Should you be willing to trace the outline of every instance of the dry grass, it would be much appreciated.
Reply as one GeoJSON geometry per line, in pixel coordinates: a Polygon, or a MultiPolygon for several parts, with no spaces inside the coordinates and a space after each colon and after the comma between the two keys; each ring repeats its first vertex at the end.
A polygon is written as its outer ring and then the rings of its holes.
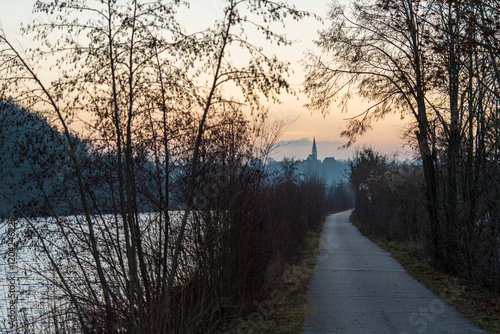
{"type": "Polygon", "coordinates": [[[441,271],[431,265],[425,255],[424,248],[416,244],[406,245],[392,241],[388,241],[383,238],[367,233],[360,228],[361,232],[380,247],[391,254],[407,271],[408,273],[427,287],[442,299],[451,305],[461,314],[487,333],[491,333],[500,334],[500,297],[482,288],[475,286],[464,280],[441,271]]]}
{"type": "Polygon", "coordinates": [[[306,295],[308,288],[308,283],[316,264],[320,245],[320,239],[321,227],[317,231],[309,232],[308,236],[303,242],[297,254],[296,258],[292,260],[290,264],[280,265],[276,264],[273,271],[283,273],[268,283],[268,292],[263,300],[255,301],[251,308],[239,317],[225,324],[216,332],[225,333],[273,333],[289,334],[302,333],[302,329],[304,321],[304,316],[307,311],[307,304],[306,295]]]}

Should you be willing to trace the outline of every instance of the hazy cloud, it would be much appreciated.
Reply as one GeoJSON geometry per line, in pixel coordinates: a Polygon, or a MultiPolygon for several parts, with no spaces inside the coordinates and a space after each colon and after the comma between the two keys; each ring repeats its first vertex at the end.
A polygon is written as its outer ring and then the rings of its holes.
{"type": "MultiPolygon", "coordinates": [[[[285,157],[300,160],[306,159],[312,150],[312,140],[308,138],[302,138],[297,140],[281,141],[276,144],[276,149],[271,156],[277,160],[281,160],[285,157]]],[[[318,159],[323,159],[326,157],[334,157],[337,159],[346,159],[351,156],[351,150],[339,149],[346,142],[341,140],[325,141],[320,141],[316,140],[318,155],[318,159]]]]}

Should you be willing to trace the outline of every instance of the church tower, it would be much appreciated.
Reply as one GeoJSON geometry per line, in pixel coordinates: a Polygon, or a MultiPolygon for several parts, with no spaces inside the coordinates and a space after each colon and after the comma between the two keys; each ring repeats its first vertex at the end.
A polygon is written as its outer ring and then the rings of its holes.
{"type": "Polygon", "coordinates": [[[313,158],[316,162],[317,158],[317,150],[316,146],[315,137],[313,137],[312,155],[313,158]]]}
{"type": "Polygon", "coordinates": [[[306,160],[308,162],[318,162],[317,155],[317,150],[316,146],[315,137],[313,137],[313,142],[312,151],[311,155],[310,153],[306,160]]]}

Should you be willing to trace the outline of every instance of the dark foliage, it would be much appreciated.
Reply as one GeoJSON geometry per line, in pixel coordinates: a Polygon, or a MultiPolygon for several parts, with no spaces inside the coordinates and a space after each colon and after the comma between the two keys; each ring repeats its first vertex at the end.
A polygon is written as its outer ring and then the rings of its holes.
{"type": "MultiPolygon", "coordinates": [[[[351,182],[356,192],[355,214],[361,225],[371,233],[388,239],[418,245],[427,251],[428,256],[432,260],[431,229],[431,224],[426,211],[425,184],[421,165],[414,164],[388,163],[387,157],[375,152],[369,148],[365,148],[358,152],[351,164],[351,182]]],[[[456,268],[453,273],[468,279],[475,284],[486,286],[497,292],[500,275],[498,262],[499,254],[498,232],[494,218],[498,208],[498,199],[492,200],[495,187],[490,187],[486,184],[481,184],[485,192],[477,200],[479,210],[478,217],[472,231],[464,233],[457,224],[450,226],[446,218],[447,204],[444,200],[436,204],[439,209],[439,234],[440,250],[451,268],[456,268]],[[475,260],[466,260],[466,256],[475,260]],[[466,242],[470,247],[465,247],[466,242]]],[[[441,192],[445,193],[449,191],[448,185],[444,176],[439,184],[441,192]]],[[[445,161],[439,170],[445,173],[447,169],[445,161]]]]}

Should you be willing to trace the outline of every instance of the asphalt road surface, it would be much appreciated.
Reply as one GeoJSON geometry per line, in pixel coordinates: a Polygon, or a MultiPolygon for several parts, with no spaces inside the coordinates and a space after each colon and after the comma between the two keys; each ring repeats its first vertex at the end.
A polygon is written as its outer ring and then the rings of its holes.
{"type": "Polygon", "coordinates": [[[310,282],[310,289],[307,296],[308,310],[304,327],[304,333],[385,333],[409,334],[414,333],[483,333],[461,316],[456,311],[413,278],[388,254],[363,236],[349,221],[350,210],[327,217],[322,234],[322,246],[314,273],[310,282]]]}

